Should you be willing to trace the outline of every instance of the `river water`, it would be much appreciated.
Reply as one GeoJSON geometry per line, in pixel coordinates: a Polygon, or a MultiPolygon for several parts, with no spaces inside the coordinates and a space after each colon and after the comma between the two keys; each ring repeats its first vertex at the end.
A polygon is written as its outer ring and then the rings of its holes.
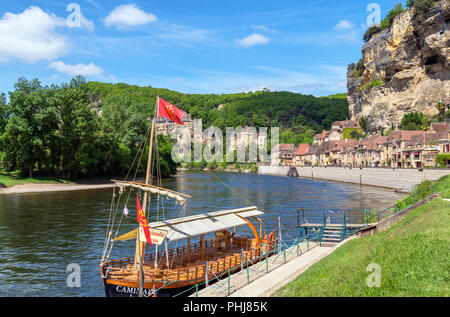
{"type": "MultiPolygon", "coordinates": [[[[14,194],[0,194],[0,296],[105,296],[99,272],[99,265],[102,254],[111,203],[112,189],[42,193],[14,194]],[[72,265],[79,267],[81,275],[79,287],[68,287],[67,279],[71,277],[72,265]]],[[[230,173],[215,173],[214,176],[208,172],[184,172],[174,178],[163,180],[163,187],[192,195],[184,212],[187,215],[255,205],[265,214],[261,216],[265,231],[269,232],[277,228],[280,219],[283,237],[287,240],[297,237],[297,208],[302,207],[315,207],[329,209],[382,209],[390,206],[403,195],[392,191],[379,188],[312,179],[230,173]]],[[[121,222],[120,235],[136,227],[136,197],[132,195],[126,204],[131,213],[121,222]]],[[[154,206],[150,221],[174,218],[180,216],[181,209],[167,201],[157,214],[154,206]]],[[[134,240],[115,244],[111,258],[132,256],[134,252],[134,240]]],[[[119,205],[120,214],[124,206],[119,205]]]]}

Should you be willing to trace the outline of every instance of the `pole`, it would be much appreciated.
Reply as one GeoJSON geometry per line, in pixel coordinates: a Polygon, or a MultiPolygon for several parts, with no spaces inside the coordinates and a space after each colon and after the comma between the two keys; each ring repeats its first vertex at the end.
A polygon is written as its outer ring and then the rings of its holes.
{"type": "Polygon", "coordinates": [[[279,231],[278,229],[279,233],[278,236],[279,242],[278,249],[278,253],[280,252],[281,244],[281,230],[280,217],[278,217],[278,227],[279,231]]]}
{"type": "MultiPolygon", "coordinates": [[[[157,95],[157,99],[155,103],[155,112],[154,117],[152,120],[152,125],[150,139],[150,143],[147,164],[147,168],[146,173],[145,184],[149,184],[150,180],[151,172],[152,152],[154,135],[156,122],[156,116],[159,99],[157,95]]],[[[140,260],[140,256],[143,256],[145,249],[145,242],[140,242],[139,237],[139,229],[138,232],[136,245],[135,260],[135,264],[139,264],[140,260]]],[[[144,193],[143,206],[143,210],[146,215],[147,209],[147,203],[148,193],[146,190],[144,193]]],[[[138,226],[141,228],[141,225],[138,226]]]]}
{"type": "MultiPolygon", "coordinates": [[[[139,269],[139,297],[143,297],[144,276],[143,267],[145,248],[145,242],[141,242],[139,238],[139,233],[142,226],[139,223],[139,227],[137,233],[136,242],[135,261],[135,265],[138,265],[139,269]]],[[[156,120],[156,115],[159,97],[158,99],[158,95],[155,104],[155,114],[152,121],[152,126],[151,131],[149,151],[147,165],[145,184],[149,184],[151,172],[152,152],[154,135],[156,120]]],[[[144,194],[143,209],[145,215],[146,214],[148,193],[145,190],[144,194]]]]}
{"type": "Polygon", "coordinates": [[[208,278],[209,268],[208,261],[206,261],[205,266],[205,282],[206,288],[209,284],[209,276],[208,278]]]}

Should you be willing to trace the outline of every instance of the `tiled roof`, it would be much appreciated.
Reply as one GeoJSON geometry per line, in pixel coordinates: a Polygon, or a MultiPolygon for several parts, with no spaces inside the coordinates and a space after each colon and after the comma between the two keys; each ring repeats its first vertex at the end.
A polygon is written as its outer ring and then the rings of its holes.
{"type": "Polygon", "coordinates": [[[314,155],[318,154],[318,151],[320,147],[318,144],[312,144],[309,148],[307,152],[306,151],[306,155],[314,155]]]}
{"type": "Polygon", "coordinates": [[[279,150],[282,151],[294,151],[295,149],[295,148],[294,144],[279,144],[279,150]]]}
{"type": "Polygon", "coordinates": [[[310,147],[310,145],[308,144],[299,144],[299,145],[295,153],[295,155],[299,156],[303,156],[306,155],[307,152],[310,147]]]}
{"type": "Polygon", "coordinates": [[[430,130],[439,133],[447,133],[449,131],[450,125],[450,124],[446,123],[431,123],[430,130]]]}

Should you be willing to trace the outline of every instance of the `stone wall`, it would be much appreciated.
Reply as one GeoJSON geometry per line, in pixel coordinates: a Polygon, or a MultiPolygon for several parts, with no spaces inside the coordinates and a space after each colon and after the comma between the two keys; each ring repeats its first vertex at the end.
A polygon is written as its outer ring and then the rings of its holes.
{"type": "MultiPolygon", "coordinates": [[[[299,177],[315,178],[320,179],[329,180],[375,186],[388,188],[403,192],[408,192],[416,185],[420,183],[424,180],[429,180],[433,181],[438,179],[443,176],[450,174],[450,169],[424,169],[421,171],[418,169],[403,169],[381,168],[352,168],[352,169],[341,167],[296,167],[299,177]]],[[[286,176],[290,167],[280,166],[281,167],[271,166],[260,166],[258,170],[258,174],[275,175],[279,175],[286,176]]]]}

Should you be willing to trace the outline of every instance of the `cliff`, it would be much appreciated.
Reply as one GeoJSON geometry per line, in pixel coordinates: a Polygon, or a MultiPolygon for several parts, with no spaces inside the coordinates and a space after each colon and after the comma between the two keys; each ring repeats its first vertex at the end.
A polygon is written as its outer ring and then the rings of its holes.
{"type": "Polygon", "coordinates": [[[358,120],[363,116],[366,120],[367,130],[373,131],[391,127],[391,125],[398,126],[404,115],[410,112],[421,112],[432,116],[438,112],[435,106],[439,101],[450,96],[450,33],[449,29],[450,13],[450,0],[443,0],[432,7],[428,12],[421,14],[416,14],[414,8],[409,9],[394,18],[392,25],[373,36],[362,48],[364,70],[358,78],[354,70],[349,70],[347,76],[349,111],[352,120],[358,120]]]}

